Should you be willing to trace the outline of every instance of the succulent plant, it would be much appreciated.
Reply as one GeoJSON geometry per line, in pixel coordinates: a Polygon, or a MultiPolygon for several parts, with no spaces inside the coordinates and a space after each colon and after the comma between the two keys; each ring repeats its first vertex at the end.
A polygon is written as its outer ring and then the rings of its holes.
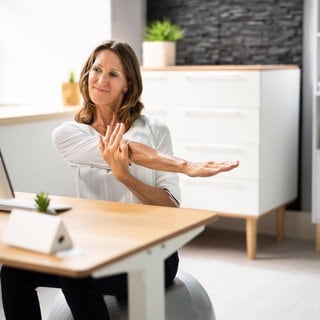
{"type": "Polygon", "coordinates": [[[48,207],[50,203],[50,199],[48,195],[44,192],[41,192],[36,195],[35,200],[34,198],[37,207],[40,212],[46,212],[48,207]]]}
{"type": "Polygon", "coordinates": [[[75,72],[74,71],[70,71],[69,76],[69,82],[71,83],[75,82],[75,72]]]}

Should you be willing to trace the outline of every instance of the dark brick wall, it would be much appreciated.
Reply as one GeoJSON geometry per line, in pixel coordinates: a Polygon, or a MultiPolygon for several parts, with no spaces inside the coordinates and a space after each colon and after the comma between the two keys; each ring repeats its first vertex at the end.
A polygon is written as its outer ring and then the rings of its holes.
{"type": "Polygon", "coordinates": [[[147,0],[147,21],[151,21],[165,17],[185,28],[186,35],[184,39],[177,42],[177,65],[230,64],[297,64],[301,67],[302,59],[302,32],[303,0],[211,0],[147,0]]]}

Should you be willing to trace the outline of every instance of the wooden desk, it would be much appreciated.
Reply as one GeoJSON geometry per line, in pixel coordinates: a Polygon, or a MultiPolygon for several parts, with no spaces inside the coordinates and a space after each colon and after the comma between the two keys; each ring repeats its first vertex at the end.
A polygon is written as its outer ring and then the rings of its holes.
{"type": "MultiPolygon", "coordinates": [[[[163,262],[165,258],[192,239],[203,230],[205,225],[217,219],[217,214],[211,211],[207,211],[132,204],[124,204],[111,202],[51,196],[52,202],[71,205],[73,209],[61,215],[66,226],[73,240],[75,249],[79,249],[79,253],[62,256],[58,255],[48,255],[8,246],[0,241],[0,263],[15,267],[73,277],[82,277],[90,275],[94,277],[100,277],[121,272],[128,272],[129,284],[129,318],[139,320],[165,320],[164,279],[163,262]]],[[[7,213],[0,213],[0,230],[2,234],[9,216],[7,213]]],[[[34,194],[17,193],[17,197],[33,199],[34,194]]]]}

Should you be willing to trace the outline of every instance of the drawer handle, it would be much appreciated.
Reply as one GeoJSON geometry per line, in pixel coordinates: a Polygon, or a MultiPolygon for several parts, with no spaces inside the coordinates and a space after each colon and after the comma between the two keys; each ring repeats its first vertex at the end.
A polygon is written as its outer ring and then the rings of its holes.
{"type": "Polygon", "coordinates": [[[150,113],[156,115],[162,116],[167,115],[167,112],[162,110],[163,109],[157,109],[147,108],[149,109],[145,109],[144,112],[150,114],[150,113]]]}
{"type": "Polygon", "coordinates": [[[236,110],[230,109],[232,110],[214,109],[216,110],[208,109],[182,109],[185,114],[189,116],[214,117],[234,117],[232,118],[240,117],[241,113],[241,112],[236,110]]]}
{"type": "Polygon", "coordinates": [[[157,75],[147,74],[147,75],[142,73],[142,75],[143,81],[147,80],[156,81],[160,81],[164,82],[168,80],[167,79],[166,77],[161,75],[157,75]]]}
{"type": "Polygon", "coordinates": [[[221,72],[221,73],[212,74],[208,75],[187,75],[186,78],[187,81],[232,81],[243,81],[245,80],[243,76],[242,76],[238,73],[232,73],[226,74],[225,72],[221,72]]]}
{"type": "Polygon", "coordinates": [[[188,178],[185,180],[188,185],[199,186],[206,186],[213,185],[220,188],[227,189],[245,190],[246,189],[244,185],[235,181],[229,180],[231,181],[219,179],[215,178],[213,182],[213,179],[198,179],[192,178],[194,179],[188,178]]]}
{"type": "Polygon", "coordinates": [[[244,150],[240,147],[235,145],[211,144],[184,144],[184,146],[187,150],[194,151],[218,151],[220,150],[230,152],[240,153],[240,152],[244,150]]]}

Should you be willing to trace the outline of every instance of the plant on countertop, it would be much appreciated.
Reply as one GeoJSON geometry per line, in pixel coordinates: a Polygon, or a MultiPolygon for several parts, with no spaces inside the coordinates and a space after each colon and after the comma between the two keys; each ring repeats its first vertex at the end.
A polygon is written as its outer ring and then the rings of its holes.
{"type": "Polygon", "coordinates": [[[79,86],[78,82],[76,80],[75,73],[72,69],[69,73],[68,81],[63,83],[62,84],[62,97],[63,105],[68,106],[75,106],[79,105],[80,101],[80,97],[79,86]]]}
{"type": "Polygon", "coordinates": [[[74,71],[70,71],[69,76],[69,83],[74,83],[75,81],[75,72],[74,71]]]}
{"type": "Polygon", "coordinates": [[[163,19],[162,21],[158,20],[150,23],[151,24],[148,24],[145,30],[144,39],[146,41],[177,41],[181,39],[183,39],[185,34],[183,29],[179,26],[176,24],[172,23],[167,19],[163,19]]]}
{"type": "Polygon", "coordinates": [[[46,212],[48,207],[50,203],[50,199],[48,195],[44,192],[41,192],[36,195],[35,200],[34,198],[37,207],[40,212],[46,212]]]}

